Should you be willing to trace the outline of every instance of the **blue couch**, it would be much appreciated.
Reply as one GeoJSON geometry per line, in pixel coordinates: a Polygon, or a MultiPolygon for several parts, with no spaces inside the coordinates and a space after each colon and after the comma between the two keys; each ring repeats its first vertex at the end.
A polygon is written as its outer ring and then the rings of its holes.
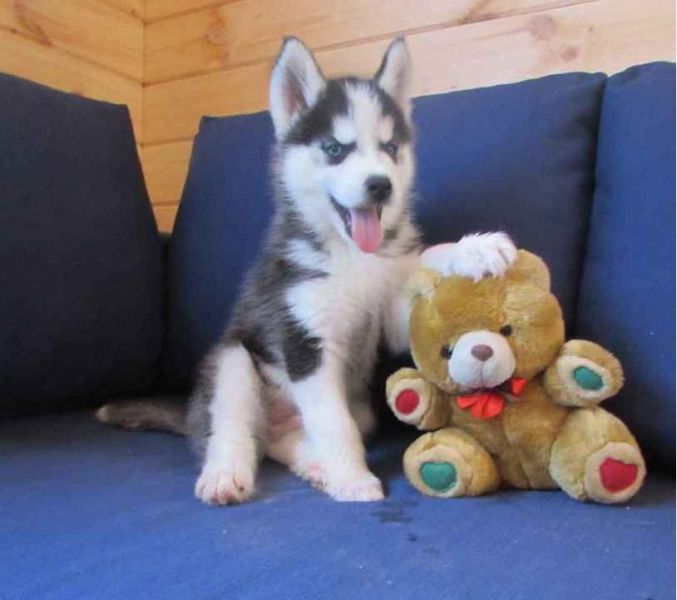
{"type": "MultiPolygon", "coordinates": [[[[675,67],[653,62],[608,78],[600,74],[565,74],[517,84],[420,98],[414,104],[418,143],[417,217],[430,244],[475,230],[504,229],[551,264],[554,288],[564,307],[569,334],[599,341],[620,356],[627,370],[627,387],[606,406],[627,421],[646,453],[651,473],[642,492],[625,507],[577,503],[560,492],[505,491],[481,498],[443,501],[421,497],[404,479],[399,458],[413,435],[384,416],[383,431],[370,443],[369,461],[387,485],[387,500],[372,504],[336,504],[273,463],[264,462],[255,501],[222,509],[201,505],[191,495],[197,468],[183,439],[160,433],[134,433],[104,427],[93,419],[92,409],[110,398],[187,392],[196,364],[227,321],[242,274],[251,262],[270,217],[271,202],[265,170],[273,134],[267,114],[204,119],[197,136],[174,234],[163,241],[153,222],[126,108],[67,95],[9,76],[0,76],[0,587],[0,599],[151,598],[290,598],[617,599],[659,600],[675,597],[675,145],[675,67]]],[[[374,397],[382,402],[382,377],[393,365],[385,361],[374,384],[374,397]]]]}

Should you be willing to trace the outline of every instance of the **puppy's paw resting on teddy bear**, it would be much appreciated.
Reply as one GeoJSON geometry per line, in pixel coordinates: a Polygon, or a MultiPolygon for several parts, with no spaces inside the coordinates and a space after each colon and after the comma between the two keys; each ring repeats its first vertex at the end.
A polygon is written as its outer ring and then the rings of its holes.
{"type": "Polygon", "coordinates": [[[564,406],[591,407],[617,394],[623,384],[623,372],[620,362],[607,350],[592,342],[581,340],[571,340],[565,343],[556,360],[550,365],[545,374],[544,381],[546,388],[554,402],[564,406]]]}
{"type": "Polygon", "coordinates": [[[458,243],[440,244],[432,247],[423,252],[421,256],[421,263],[423,267],[434,270],[445,276],[458,275],[478,281],[485,277],[500,277],[510,268],[517,258],[517,249],[508,235],[501,232],[474,234],[465,235],[458,243]]]}

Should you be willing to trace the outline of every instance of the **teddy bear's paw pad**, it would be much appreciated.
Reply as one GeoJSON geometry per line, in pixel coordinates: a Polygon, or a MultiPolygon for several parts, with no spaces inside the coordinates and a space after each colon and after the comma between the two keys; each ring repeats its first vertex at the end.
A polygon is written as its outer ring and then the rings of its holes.
{"type": "Polygon", "coordinates": [[[443,444],[436,444],[424,451],[410,458],[405,457],[405,470],[410,481],[418,490],[427,495],[446,498],[457,497],[466,495],[467,489],[472,477],[472,468],[457,449],[443,444]]]}
{"type": "Polygon", "coordinates": [[[422,379],[404,379],[399,381],[389,394],[388,401],[394,413],[398,419],[408,424],[416,426],[421,422],[430,404],[430,395],[429,384],[422,379]]]}
{"type": "Polygon", "coordinates": [[[405,389],[396,396],[395,403],[395,409],[404,415],[408,415],[415,411],[418,406],[420,401],[418,393],[412,389],[405,389]]]}
{"type": "Polygon", "coordinates": [[[563,403],[574,406],[595,406],[617,391],[612,373],[600,365],[583,357],[573,356],[564,356],[558,359],[557,369],[567,392],[568,401],[563,403]]]}
{"type": "Polygon", "coordinates": [[[587,493],[592,500],[603,503],[616,503],[623,502],[634,496],[641,486],[646,473],[644,461],[639,451],[635,446],[625,443],[611,442],[590,456],[586,462],[584,482],[587,493]]]}
{"type": "Polygon", "coordinates": [[[427,461],[422,464],[419,469],[421,478],[426,485],[435,493],[443,493],[448,491],[456,485],[458,478],[458,474],[455,466],[449,462],[433,462],[427,461]]]}
{"type": "Polygon", "coordinates": [[[604,385],[603,378],[595,371],[585,366],[579,366],[573,370],[572,375],[577,384],[583,389],[591,391],[599,391],[604,385]]]}

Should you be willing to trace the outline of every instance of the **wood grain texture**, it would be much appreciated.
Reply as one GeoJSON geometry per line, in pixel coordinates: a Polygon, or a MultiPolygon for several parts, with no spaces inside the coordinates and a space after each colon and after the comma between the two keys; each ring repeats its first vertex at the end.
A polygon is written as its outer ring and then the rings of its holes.
{"type": "Polygon", "coordinates": [[[128,105],[138,141],[142,130],[142,97],[143,89],[141,84],[93,64],[64,53],[52,47],[39,44],[20,35],[0,29],[0,71],[36,81],[52,87],[83,96],[128,105]]]}
{"type": "Polygon", "coordinates": [[[241,0],[147,25],[145,43],[145,82],[150,83],[199,74],[272,58],[277,54],[282,36],[292,34],[302,38],[310,48],[320,49],[387,37],[432,27],[441,28],[592,0],[419,0],[414,11],[410,0],[343,0],[335,3],[324,0],[287,0],[283,3],[266,0],[241,0]]]}
{"type": "MultiPolygon", "coordinates": [[[[217,7],[226,3],[226,0],[145,0],[145,8],[144,10],[146,22],[151,22],[174,16],[188,13],[208,7],[217,7]]],[[[240,0],[229,0],[235,2],[240,0]]],[[[273,4],[273,0],[268,3],[273,4]]]]}
{"type": "Polygon", "coordinates": [[[141,153],[143,168],[149,194],[153,202],[159,204],[169,204],[178,202],[185,182],[192,145],[192,141],[181,141],[178,142],[153,146],[145,146],[141,153]]]}
{"type": "Polygon", "coordinates": [[[154,205],[153,210],[158,229],[163,232],[172,232],[178,209],[178,205],[162,206],[154,205]]]}
{"type": "MultiPolygon", "coordinates": [[[[556,9],[427,31],[407,37],[415,67],[413,89],[415,96],[517,81],[549,74],[574,70],[616,72],[632,64],[661,59],[674,60],[674,4],[669,0],[599,0],[556,9]]],[[[223,115],[255,112],[266,108],[270,61],[215,73],[147,86],[144,95],[144,140],[149,144],[187,139],[195,134],[200,117],[206,114],[223,115]]],[[[370,75],[377,67],[388,40],[377,41],[319,51],[316,57],[328,76],[349,72],[370,75]]]]}
{"type": "Polygon", "coordinates": [[[143,70],[143,21],[98,0],[0,0],[0,28],[23,37],[40,46],[57,50],[141,82],[143,70]]]}
{"type": "Polygon", "coordinates": [[[144,0],[100,0],[103,2],[118,9],[125,13],[143,21],[144,15],[144,0]]]}

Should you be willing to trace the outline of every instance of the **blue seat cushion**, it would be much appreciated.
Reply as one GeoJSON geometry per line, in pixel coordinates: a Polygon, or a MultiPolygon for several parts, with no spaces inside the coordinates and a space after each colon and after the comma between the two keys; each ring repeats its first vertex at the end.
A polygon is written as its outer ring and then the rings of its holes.
{"type": "MultiPolygon", "coordinates": [[[[414,102],[414,121],[417,126],[418,192],[416,212],[428,243],[454,240],[471,231],[503,229],[513,235],[519,244],[542,255],[552,268],[555,293],[561,299],[568,322],[572,323],[593,187],[596,127],[604,81],[603,75],[567,74],[517,84],[420,98],[414,102]]],[[[196,138],[188,176],[171,243],[168,347],[164,365],[169,387],[187,388],[197,363],[225,327],[246,268],[252,263],[272,209],[267,165],[273,141],[272,127],[267,113],[203,120],[196,138]]]]}
{"type": "Polygon", "coordinates": [[[632,68],[609,79],[603,101],[599,135],[597,166],[597,187],[591,221],[588,248],[578,310],[577,335],[599,341],[618,355],[626,370],[626,383],[618,398],[608,402],[608,407],[629,423],[651,461],[674,470],[675,460],[675,168],[675,64],[654,63],[632,68]]]}
{"type": "Polygon", "coordinates": [[[38,598],[49,600],[142,598],[157,599],[236,598],[240,600],[279,598],[332,598],[409,600],[413,598],[595,600],[642,599],[662,600],[674,597],[675,536],[674,480],[653,476],[628,508],[578,503],[561,492],[504,491],[482,498],[439,500],[422,497],[402,477],[400,459],[408,438],[383,439],[373,445],[369,457],[375,472],[387,481],[388,499],[379,503],[337,504],[272,462],[263,464],[257,499],[244,505],[225,508],[205,507],[191,496],[196,470],[184,439],[157,433],[137,433],[105,428],[86,413],[71,415],[45,416],[0,424],[0,565],[0,589],[3,600],[38,598]]]}
{"type": "Polygon", "coordinates": [[[163,280],[160,243],[143,180],[127,108],[67,94],[0,73],[0,333],[0,415],[26,413],[90,405],[107,397],[147,392],[156,377],[163,335],[163,280]]]}

